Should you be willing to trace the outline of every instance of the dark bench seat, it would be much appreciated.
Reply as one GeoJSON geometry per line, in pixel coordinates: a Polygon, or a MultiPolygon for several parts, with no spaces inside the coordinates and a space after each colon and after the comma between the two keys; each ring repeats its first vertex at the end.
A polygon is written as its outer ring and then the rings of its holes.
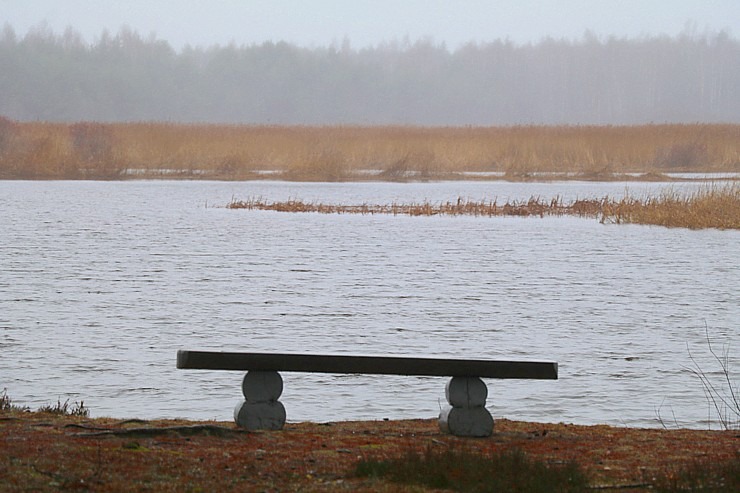
{"type": "Polygon", "coordinates": [[[247,371],[241,388],[246,399],[238,405],[234,413],[236,423],[248,429],[281,429],[285,422],[285,411],[278,399],[282,393],[282,380],[278,371],[344,374],[368,374],[452,377],[446,388],[446,396],[450,405],[440,414],[440,426],[446,431],[459,436],[487,436],[492,433],[493,419],[485,408],[487,388],[480,378],[513,379],[558,379],[558,366],[556,362],[541,362],[451,359],[386,356],[366,356],[197,351],[196,351],[180,350],[177,355],[177,368],[188,369],[247,371]]]}

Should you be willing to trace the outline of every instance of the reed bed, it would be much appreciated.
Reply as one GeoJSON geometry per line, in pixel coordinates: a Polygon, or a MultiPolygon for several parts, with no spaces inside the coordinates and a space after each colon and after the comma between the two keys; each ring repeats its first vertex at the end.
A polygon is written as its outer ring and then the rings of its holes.
{"type": "Polygon", "coordinates": [[[368,215],[379,214],[421,216],[445,215],[450,216],[541,216],[553,216],[574,215],[582,217],[598,217],[605,206],[598,200],[578,200],[566,205],[557,197],[548,202],[536,197],[532,197],[526,201],[513,201],[500,205],[495,201],[476,201],[459,198],[454,202],[433,203],[428,201],[420,203],[364,204],[354,205],[341,205],[291,200],[279,202],[271,202],[260,199],[249,199],[245,201],[233,200],[226,207],[232,209],[267,210],[282,212],[310,212],[328,214],[357,214],[368,215]]]}
{"type": "Polygon", "coordinates": [[[665,191],[659,196],[642,199],[627,197],[618,200],[607,197],[600,199],[580,199],[565,204],[559,196],[547,201],[537,197],[531,197],[525,201],[515,201],[498,204],[496,200],[486,201],[477,201],[460,198],[453,202],[434,203],[427,201],[419,203],[364,204],[350,205],[309,202],[293,199],[286,201],[272,202],[257,198],[242,200],[232,200],[226,207],[232,209],[264,210],[299,213],[309,212],[327,214],[361,214],[366,215],[379,214],[421,216],[517,216],[521,217],[540,216],[575,216],[587,218],[599,218],[602,223],[623,224],[632,223],[696,229],[710,228],[725,229],[740,229],[740,185],[735,183],[720,187],[712,187],[684,196],[674,191],[665,191]]]}
{"type": "Polygon", "coordinates": [[[468,173],[497,173],[496,178],[519,180],[542,179],[542,173],[561,173],[558,177],[596,180],[623,179],[634,173],[644,174],[640,179],[664,180],[666,172],[740,172],[740,125],[717,125],[571,126],[468,127],[320,126],[195,125],[163,123],[75,123],[17,122],[0,116],[0,179],[96,179],[171,178],[243,180],[263,178],[308,181],[468,179],[468,173]]]}
{"type": "Polygon", "coordinates": [[[697,229],[711,228],[724,229],[740,229],[740,185],[732,183],[721,186],[708,186],[688,195],[684,195],[670,189],[655,197],[640,198],[626,197],[619,201],[605,201],[602,213],[602,222],[621,224],[633,223],[697,229]]]}

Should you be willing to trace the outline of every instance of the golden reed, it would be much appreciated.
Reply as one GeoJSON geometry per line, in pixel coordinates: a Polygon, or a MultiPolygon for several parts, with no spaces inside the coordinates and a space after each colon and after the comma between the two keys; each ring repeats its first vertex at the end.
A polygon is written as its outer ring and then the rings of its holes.
{"type": "Polygon", "coordinates": [[[660,225],[670,227],[681,227],[695,229],[711,228],[724,229],[740,229],[740,185],[736,182],[723,185],[708,185],[695,192],[688,194],[682,194],[670,189],[655,197],[636,198],[627,197],[619,201],[605,202],[601,221],[620,224],[628,223],[660,225]]]}
{"type": "Polygon", "coordinates": [[[641,199],[630,197],[617,200],[606,197],[602,199],[580,200],[565,204],[558,196],[548,202],[534,197],[526,201],[499,204],[495,201],[473,201],[460,198],[453,202],[439,202],[340,205],[294,200],[271,202],[260,199],[233,200],[225,207],[233,209],[264,210],[283,212],[309,212],[329,214],[381,214],[423,216],[445,215],[492,216],[561,216],[566,215],[599,218],[602,223],[624,224],[629,223],[698,229],[705,228],[730,229],[740,229],[740,185],[733,183],[722,186],[708,186],[688,195],[682,195],[674,191],[665,191],[660,196],[641,199]]]}
{"type": "Polygon", "coordinates": [[[245,201],[233,200],[226,207],[232,209],[265,210],[284,212],[312,212],[328,214],[360,214],[367,215],[380,214],[422,216],[445,215],[456,216],[460,215],[477,216],[546,216],[576,215],[584,217],[597,217],[604,208],[598,200],[579,200],[569,204],[563,204],[559,198],[555,198],[549,202],[545,202],[538,198],[533,197],[526,201],[499,204],[495,201],[476,201],[459,198],[454,202],[431,203],[427,201],[420,203],[362,204],[355,205],[327,204],[297,200],[291,200],[280,202],[270,202],[259,199],[249,199],[245,201]]]}
{"type": "Polygon", "coordinates": [[[559,173],[558,178],[595,179],[630,179],[628,173],[644,174],[640,179],[664,180],[666,172],[740,172],[740,125],[551,126],[485,127],[322,126],[195,125],[160,123],[101,123],[85,122],[72,124],[14,121],[0,117],[0,179],[119,179],[160,177],[240,180],[265,178],[312,181],[438,179],[467,179],[474,173],[499,173],[494,177],[516,180],[543,179],[542,173],[559,173]]]}

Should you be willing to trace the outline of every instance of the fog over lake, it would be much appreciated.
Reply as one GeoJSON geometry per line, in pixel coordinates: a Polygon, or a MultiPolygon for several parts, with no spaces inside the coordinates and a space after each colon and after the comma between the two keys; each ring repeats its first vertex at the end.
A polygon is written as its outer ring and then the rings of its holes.
{"type": "MultiPolygon", "coordinates": [[[[213,418],[227,420],[240,397],[241,373],[176,370],[176,350],[192,349],[400,355],[559,361],[559,381],[488,381],[488,407],[494,417],[555,422],[706,428],[713,413],[698,379],[690,372],[692,356],[711,378],[721,377],[706,344],[707,332],[717,351],[740,335],[740,232],[601,224],[595,219],[297,214],[224,209],[231,199],[299,200],[354,204],[471,199],[523,200],[532,197],[573,199],[657,193],[666,185],[651,183],[530,183],[486,182],[382,183],[191,182],[186,181],[54,182],[0,181],[0,387],[18,404],[34,407],[60,399],[83,400],[94,416],[213,418]]],[[[292,374],[286,374],[283,398],[289,421],[433,417],[444,402],[444,378],[292,374]]],[[[728,360],[737,369],[740,355],[733,345],[728,360]]],[[[673,189],[688,190],[697,184],[677,183],[673,189]]]]}

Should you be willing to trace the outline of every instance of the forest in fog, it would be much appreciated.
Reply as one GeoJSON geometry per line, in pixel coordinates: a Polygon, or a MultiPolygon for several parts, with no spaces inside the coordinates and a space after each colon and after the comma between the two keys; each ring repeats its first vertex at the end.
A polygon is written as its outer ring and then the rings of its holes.
{"type": "Polygon", "coordinates": [[[60,35],[40,26],[21,36],[7,24],[0,34],[0,115],[14,120],[63,122],[86,121],[145,121],[264,124],[449,125],[606,125],[689,122],[740,123],[740,41],[727,33],[698,33],[688,30],[675,37],[614,38],[602,39],[587,33],[579,40],[542,39],[539,43],[520,45],[503,40],[465,45],[453,50],[432,40],[398,41],[357,49],[348,40],[326,47],[300,47],[281,42],[239,46],[186,47],[176,51],[165,41],[124,28],[116,34],[104,32],[91,43],[70,28],[60,35]]]}

